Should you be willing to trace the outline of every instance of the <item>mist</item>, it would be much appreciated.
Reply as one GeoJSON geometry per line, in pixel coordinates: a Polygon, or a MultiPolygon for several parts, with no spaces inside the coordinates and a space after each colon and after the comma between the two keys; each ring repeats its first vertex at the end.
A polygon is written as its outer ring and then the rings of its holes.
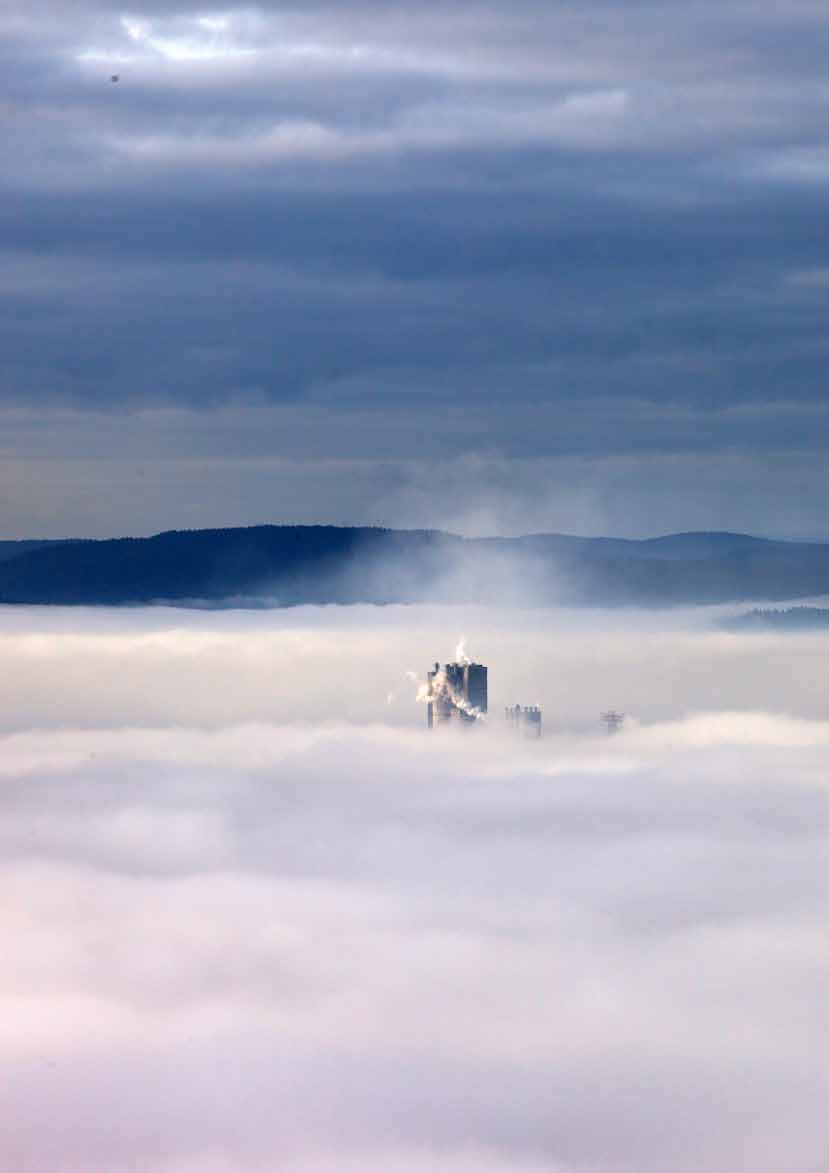
{"type": "Polygon", "coordinates": [[[829,1136],[825,1115],[829,1079],[816,1042],[826,1025],[829,635],[730,633],[715,628],[722,610],[626,611],[416,606],[227,611],[0,608],[0,859],[5,957],[0,979],[4,1095],[0,1101],[0,1168],[22,1173],[426,1173],[735,1173],[823,1173],[829,1136]],[[469,656],[490,666],[490,715],[471,730],[428,732],[412,678],[450,657],[462,636],[469,656]],[[510,703],[543,705],[545,737],[536,743],[510,737],[500,715],[510,703]],[[627,714],[622,733],[606,737],[598,713],[611,705],[627,714]]]}

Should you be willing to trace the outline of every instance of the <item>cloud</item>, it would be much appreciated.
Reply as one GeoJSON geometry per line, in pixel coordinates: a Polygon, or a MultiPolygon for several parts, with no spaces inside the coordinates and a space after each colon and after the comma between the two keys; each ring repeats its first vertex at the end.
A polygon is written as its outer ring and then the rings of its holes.
{"type": "MultiPolygon", "coordinates": [[[[824,14],[817,5],[585,3],[372,3],[231,6],[146,2],[127,12],[108,0],[84,0],[71,10],[40,0],[1,18],[4,129],[15,166],[4,171],[0,214],[2,406],[36,412],[42,432],[58,431],[65,460],[74,450],[62,425],[67,409],[80,413],[95,460],[88,496],[152,528],[153,505],[120,491],[113,469],[131,458],[134,411],[150,406],[192,413],[194,431],[222,447],[226,417],[245,398],[294,410],[253,431],[267,461],[284,460],[284,435],[307,470],[296,496],[317,517],[351,495],[351,473],[319,470],[317,459],[365,460],[371,484],[428,480],[431,468],[411,469],[429,446],[477,459],[510,458],[518,485],[533,477],[533,460],[600,460],[593,496],[603,497],[615,465],[657,450],[668,458],[696,454],[715,498],[701,524],[732,503],[727,457],[711,482],[708,449],[735,454],[745,468],[746,499],[770,500],[769,460],[800,467],[819,484],[824,461],[814,412],[827,355],[817,285],[790,275],[820,271],[826,212],[820,184],[825,151],[824,14]]],[[[178,430],[158,482],[174,501],[189,495],[192,452],[187,428],[178,430]]],[[[43,484],[41,492],[61,534],[82,533],[89,514],[75,495],[43,484]]],[[[190,523],[216,522],[210,475],[225,478],[218,461],[208,459],[190,523]]],[[[803,497],[784,476],[775,483],[780,521],[794,534],[803,497]]],[[[245,501],[262,491],[261,467],[242,452],[235,472],[245,501]]],[[[681,473],[668,489],[679,527],[694,510],[681,473]]],[[[648,531],[649,514],[631,489],[623,505],[633,532],[648,531]]],[[[15,503],[4,532],[26,532],[32,512],[15,503]]],[[[117,522],[92,519],[100,532],[120,532],[117,522]]],[[[562,528],[573,529],[582,513],[573,505],[562,528]]],[[[390,509],[379,519],[394,524],[407,512],[390,509]]],[[[6,479],[23,475],[6,455],[6,479]]]]}
{"type": "Polygon", "coordinates": [[[825,1015],[825,834],[828,823],[825,637],[723,636],[706,632],[699,616],[608,618],[411,608],[308,610],[287,615],[31,610],[0,611],[6,690],[0,753],[0,918],[9,947],[0,977],[4,1057],[14,1074],[0,1108],[0,1164],[27,1173],[79,1173],[90,1168],[171,1173],[445,1169],[453,1173],[653,1173],[729,1172],[742,1161],[759,1173],[786,1166],[817,1173],[826,1154],[826,1077],[813,1043],[825,1015]],[[386,708],[387,681],[453,648],[461,629],[492,671],[492,722],[466,736],[429,736],[414,701],[386,708]],[[498,726],[499,704],[505,699],[543,699],[548,735],[540,742],[513,741],[498,726]],[[633,714],[624,733],[609,739],[597,728],[596,709],[610,695],[633,714]]]}

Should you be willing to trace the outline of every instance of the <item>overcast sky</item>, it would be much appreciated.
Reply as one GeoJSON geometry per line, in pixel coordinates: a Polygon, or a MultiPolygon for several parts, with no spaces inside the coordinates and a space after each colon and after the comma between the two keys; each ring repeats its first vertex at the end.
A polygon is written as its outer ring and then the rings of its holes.
{"type": "Polygon", "coordinates": [[[175,526],[300,521],[444,525],[472,533],[547,529],[637,536],[688,528],[727,528],[829,539],[825,516],[829,149],[829,9],[818,1],[459,0],[455,3],[347,0],[220,7],[152,0],[127,9],[109,0],[31,0],[0,11],[0,112],[6,162],[0,177],[0,534],[5,537],[144,533],[175,526]]]}

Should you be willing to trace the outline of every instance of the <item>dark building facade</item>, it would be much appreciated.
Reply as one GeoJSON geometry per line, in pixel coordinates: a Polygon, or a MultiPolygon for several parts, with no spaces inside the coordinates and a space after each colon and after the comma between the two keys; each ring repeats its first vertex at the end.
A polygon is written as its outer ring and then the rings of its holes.
{"type": "Polygon", "coordinates": [[[438,662],[428,674],[429,696],[427,714],[428,728],[453,723],[475,723],[486,713],[488,708],[488,669],[479,663],[447,663],[442,669],[438,662]]]}

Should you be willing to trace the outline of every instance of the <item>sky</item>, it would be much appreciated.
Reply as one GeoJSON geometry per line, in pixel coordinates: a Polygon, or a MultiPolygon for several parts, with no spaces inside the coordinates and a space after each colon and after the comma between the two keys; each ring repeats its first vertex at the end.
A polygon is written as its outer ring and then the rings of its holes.
{"type": "Polygon", "coordinates": [[[300,608],[281,612],[0,608],[0,884],[0,935],[7,944],[0,973],[0,1167],[20,1173],[642,1173],[824,1172],[828,1145],[826,1036],[829,635],[726,635],[711,626],[716,613],[547,614],[419,608],[300,608]],[[490,664],[490,721],[458,735],[428,732],[414,693],[427,653],[447,659],[462,634],[469,654],[490,664]],[[503,703],[544,703],[545,738],[515,741],[497,719],[503,703]],[[596,718],[607,704],[627,709],[623,732],[609,739],[596,718]]]}
{"type": "Polygon", "coordinates": [[[30,0],[0,8],[0,112],[7,164],[0,182],[0,537],[145,535],[166,528],[282,522],[439,526],[471,534],[539,531],[644,536],[685,529],[726,529],[825,540],[827,233],[829,11],[816,0],[607,0],[307,1],[220,7],[152,0],[129,9],[108,0],[30,0]]]}

